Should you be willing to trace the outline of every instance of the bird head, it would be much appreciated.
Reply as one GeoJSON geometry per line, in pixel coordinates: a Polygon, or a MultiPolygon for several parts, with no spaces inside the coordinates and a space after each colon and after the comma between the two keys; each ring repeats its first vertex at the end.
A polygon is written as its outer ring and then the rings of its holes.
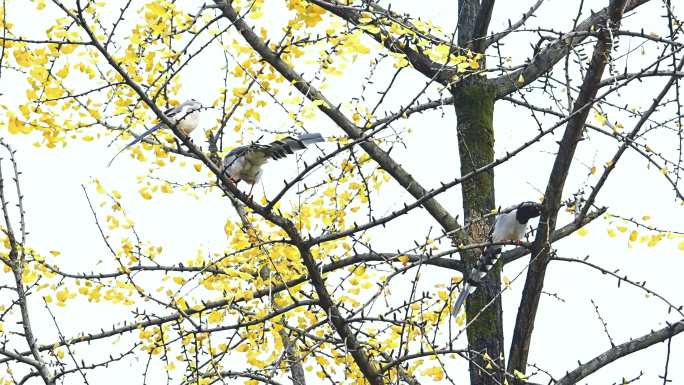
{"type": "Polygon", "coordinates": [[[202,104],[194,99],[189,99],[183,104],[187,105],[190,110],[198,110],[202,108],[203,107],[202,104]]]}
{"type": "Polygon", "coordinates": [[[530,218],[534,218],[540,216],[542,207],[541,204],[534,202],[523,202],[516,208],[516,218],[518,222],[522,224],[527,223],[530,218]]]}

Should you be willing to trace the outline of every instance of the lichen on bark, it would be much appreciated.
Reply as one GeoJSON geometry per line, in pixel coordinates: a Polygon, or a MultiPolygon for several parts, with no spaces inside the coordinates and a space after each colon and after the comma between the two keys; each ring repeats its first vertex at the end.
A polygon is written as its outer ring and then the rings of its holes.
{"type": "MultiPolygon", "coordinates": [[[[467,334],[470,349],[479,352],[471,357],[470,368],[471,385],[502,383],[503,373],[493,371],[488,374],[482,372],[482,368],[491,367],[482,356],[486,353],[494,362],[494,367],[504,368],[504,348],[501,304],[500,295],[500,275],[501,265],[499,262],[482,281],[480,287],[469,298],[465,307],[468,320],[472,319],[478,314],[477,318],[468,326],[467,334]]],[[[454,105],[457,117],[457,130],[461,175],[467,174],[494,161],[494,142],[493,119],[495,96],[495,89],[479,82],[472,82],[453,89],[454,105]]],[[[492,169],[480,173],[465,181],[462,186],[462,199],[465,223],[468,224],[466,234],[470,241],[479,242],[484,241],[491,223],[480,220],[484,215],[495,208],[494,184],[494,174],[492,169]]],[[[466,272],[470,270],[480,256],[480,250],[471,250],[461,254],[466,266],[466,272]]]]}

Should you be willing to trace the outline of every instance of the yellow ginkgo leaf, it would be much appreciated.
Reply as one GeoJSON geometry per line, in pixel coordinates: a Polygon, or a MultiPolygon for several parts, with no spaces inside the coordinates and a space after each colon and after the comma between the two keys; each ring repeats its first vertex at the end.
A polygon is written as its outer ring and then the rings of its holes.
{"type": "Polygon", "coordinates": [[[521,73],[517,79],[517,83],[519,84],[523,84],[525,81],[525,79],[522,73],[521,73]]]}
{"type": "Polygon", "coordinates": [[[513,373],[517,379],[524,380],[528,378],[524,375],[524,374],[517,370],[514,370],[513,373]]]}

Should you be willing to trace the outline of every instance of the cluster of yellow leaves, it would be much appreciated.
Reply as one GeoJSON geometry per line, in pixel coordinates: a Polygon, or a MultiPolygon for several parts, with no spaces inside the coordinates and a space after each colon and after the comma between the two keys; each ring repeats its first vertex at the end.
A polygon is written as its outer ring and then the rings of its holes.
{"type": "MultiPolygon", "coordinates": [[[[172,33],[171,26],[174,26],[179,29],[184,29],[190,26],[192,19],[189,15],[178,8],[174,2],[166,0],[159,0],[146,3],[141,10],[143,12],[148,36],[155,37],[167,37],[172,33]]],[[[142,43],[144,39],[138,34],[131,35],[131,40],[136,44],[142,43]]]]}
{"type": "MultiPolygon", "coordinates": [[[[46,258],[37,251],[29,246],[17,244],[17,250],[22,256],[23,263],[20,267],[22,284],[31,285],[41,279],[49,279],[55,277],[55,273],[44,263],[46,258]]],[[[3,260],[10,260],[11,243],[8,237],[2,237],[2,245],[5,250],[0,250],[0,255],[3,260]]],[[[3,261],[2,266],[2,273],[8,273],[12,272],[12,267],[3,261]]],[[[59,255],[59,251],[50,251],[49,253],[55,257],[59,255]]],[[[19,263],[15,259],[12,263],[19,263]]]]}
{"type": "Polygon", "coordinates": [[[443,380],[444,376],[444,372],[441,366],[432,366],[421,371],[420,373],[421,375],[430,377],[431,379],[435,381],[439,381],[443,380]]]}
{"type": "MultiPolygon", "coordinates": [[[[302,205],[292,218],[298,226],[310,231],[322,224],[324,228],[343,229],[351,227],[350,222],[353,218],[350,214],[354,214],[360,210],[361,206],[368,203],[369,195],[365,184],[357,180],[355,176],[357,170],[355,164],[349,161],[343,161],[339,171],[341,177],[330,181],[323,192],[323,196],[316,197],[309,203],[302,205]]],[[[381,187],[383,183],[389,180],[389,176],[380,170],[376,170],[370,175],[366,175],[367,183],[377,192],[381,187]]],[[[363,164],[369,160],[368,156],[364,154],[358,158],[358,163],[363,164]]]]}
{"type": "MultiPolygon", "coordinates": [[[[133,227],[134,223],[133,219],[126,214],[121,203],[122,195],[119,191],[115,190],[107,191],[97,178],[92,181],[95,186],[96,192],[107,197],[107,199],[103,199],[99,206],[102,207],[108,206],[112,213],[105,216],[106,229],[112,231],[119,229],[127,231],[133,227]]],[[[128,243],[123,243],[123,251],[127,250],[130,252],[131,247],[128,243]]]]}
{"type": "MultiPolygon", "coordinates": [[[[371,34],[382,36],[382,38],[391,37],[399,41],[402,45],[409,41],[432,60],[437,63],[456,67],[457,73],[479,70],[482,57],[479,53],[475,55],[469,52],[464,55],[453,52],[451,46],[445,43],[436,43],[425,37],[432,34],[443,35],[441,29],[427,22],[417,19],[411,20],[412,28],[388,18],[379,18],[375,15],[363,11],[358,20],[362,24],[360,29],[371,34]]],[[[396,59],[395,68],[401,68],[409,64],[404,54],[398,53],[390,53],[396,59]]],[[[369,53],[365,47],[358,50],[359,53],[369,53]]],[[[445,35],[442,41],[448,41],[445,35]]]]}
{"type": "MultiPolygon", "coordinates": [[[[104,59],[92,46],[77,44],[30,44],[12,41],[4,43],[7,57],[12,59],[9,63],[23,73],[22,78],[26,80],[25,101],[6,112],[6,125],[10,133],[19,134],[42,133],[43,142],[35,142],[36,147],[44,145],[50,148],[67,145],[67,138],[91,141],[101,136],[101,132],[86,133],[102,127],[93,123],[102,123],[107,118],[115,117],[122,127],[132,127],[149,122],[149,111],[145,105],[139,102],[134,90],[127,87],[106,87],[123,80],[118,73],[101,65],[104,59]],[[70,96],[83,93],[88,96],[81,96],[78,102],[70,96]],[[99,87],[102,91],[93,93],[87,92],[99,87]]],[[[170,79],[170,71],[166,71],[169,62],[180,58],[183,53],[171,50],[172,42],[182,42],[188,39],[188,33],[193,17],[177,6],[175,2],[164,0],[147,1],[138,9],[137,24],[122,23],[119,27],[119,34],[126,34],[125,26],[131,27],[122,47],[113,44],[109,47],[115,61],[125,69],[136,82],[150,85],[150,93],[154,95],[163,85],[169,94],[176,94],[180,88],[180,79],[170,79]]],[[[83,33],[66,17],[58,17],[45,32],[44,38],[53,41],[78,42],[88,42],[89,37],[83,33]]],[[[86,10],[94,19],[100,17],[99,12],[107,14],[108,3],[94,2],[89,4],[86,10]]],[[[96,37],[103,44],[107,37],[93,25],[96,37]]],[[[134,149],[137,159],[146,159],[139,149],[134,149]]],[[[155,150],[158,160],[167,156],[163,151],[155,150]]],[[[163,106],[166,102],[163,96],[156,101],[163,106]]],[[[44,8],[44,1],[37,7],[39,11],[44,8]]],[[[15,37],[8,28],[8,36],[15,37]]],[[[121,137],[126,140],[129,135],[125,134],[121,137]]]]}
{"type": "MultiPolygon", "coordinates": [[[[75,127],[75,123],[69,119],[69,114],[62,114],[58,117],[53,114],[53,108],[58,107],[62,110],[73,108],[69,103],[58,103],[59,99],[66,94],[62,81],[68,74],[69,70],[66,64],[54,74],[48,73],[49,63],[55,63],[60,56],[69,54],[74,51],[65,52],[54,44],[44,47],[33,48],[23,42],[12,42],[5,45],[10,50],[16,66],[27,71],[26,80],[28,84],[26,91],[26,97],[30,102],[18,106],[18,112],[7,111],[7,127],[9,132],[13,134],[28,134],[34,131],[42,132],[45,146],[53,148],[60,143],[64,143],[64,133],[75,127]]],[[[63,47],[76,47],[73,45],[64,45],[63,47]]]]}
{"type": "Polygon", "coordinates": [[[325,12],[325,10],[318,6],[304,0],[288,0],[287,5],[289,9],[295,12],[295,17],[288,22],[288,27],[297,30],[305,27],[308,28],[314,27],[322,21],[322,16],[325,12]]]}
{"type": "MultiPolygon", "coordinates": [[[[678,249],[684,251],[684,243],[683,236],[666,231],[661,231],[644,227],[640,228],[636,225],[628,221],[613,217],[607,214],[603,218],[608,221],[608,225],[606,229],[606,233],[609,238],[616,238],[620,236],[626,237],[629,249],[636,244],[642,244],[648,247],[654,247],[659,244],[662,240],[679,240],[677,245],[678,249]]],[[[577,234],[582,237],[586,236],[589,232],[586,226],[578,229],[577,234]]],[[[642,223],[648,223],[651,218],[649,215],[645,215],[640,218],[642,223]]]]}
{"type": "MultiPolygon", "coordinates": [[[[42,134],[43,142],[35,142],[36,147],[43,145],[53,149],[59,144],[66,145],[65,137],[69,135],[75,138],[74,132],[83,127],[92,125],[94,119],[102,118],[98,103],[89,99],[80,105],[68,96],[75,94],[77,85],[87,84],[97,88],[98,72],[95,65],[98,61],[94,52],[77,43],[87,41],[87,37],[77,31],[73,24],[65,17],[55,18],[54,23],[45,31],[44,39],[66,43],[30,44],[19,41],[5,41],[4,46],[9,65],[14,66],[20,74],[19,78],[25,80],[25,101],[19,101],[11,111],[9,106],[2,106],[8,109],[6,113],[8,132],[15,134],[28,134],[36,131],[42,134]]],[[[8,23],[7,36],[17,38],[12,32],[10,23],[8,23]]],[[[84,135],[80,138],[87,141],[95,139],[93,135],[84,135]]],[[[45,2],[40,2],[37,9],[41,11],[45,2]]],[[[95,3],[88,10],[94,12],[95,3]]],[[[17,89],[18,94],[23,90],[17,89]]]]}
{"type": "MultiPolygon", "coordinates": [[[[146,342],[139,348],[142,350],[152,355],[160,355],[165,349],[165,341],[168,337],[170,329],[169,325],[165,325],[159,326],[153,326],[142,329],[140,329],[138,336],[140,340],[146,342]]],[[[206,338],[206,334],[200,333],[195,334],[195,338],[201,341],[206,338]]],[[[195,349],[193,344],[187,342],[187,349],[195,349]]],[[[192,338],[189,334],[184,338],[192,338]]]]}
{"type": "Polygon", "coordinates": [[[104,301],[111,304],[132,305],[136,302],[131,298],[136,290],[133,285],[127,282],[117,281],[107,285],[100,283],[94,283],[90,281],[85,281],[77,280],[75,291],[65,286],[46,285],[41,285],[39,289],[50,289],[51,294],[44,294],[43,298],[47,304],[55,303],[58,306],[62,307],[66,306],[67,302],[80,296],[90,302],[98,303],[104,301]]]}
{"type": "Polygon", "coordinates": [[[617,122],[613,124],[608,120],[608,116],[605,114],[597,110],[595,110],[594,115],[594,119],[602,126],[607,126],[612,129],[614,133],[619,133],[624,127],[621,123],[617,122]]]}
{"type": "Polygon", "coordinates": [[[246,353],[247,362],[251,365],[257,368],[263,368],[273,363],[280,355],[283,349],[283,342],[278,332],[278,328],[272,328],[258,338],[256,335],[252,336],[252,331],[248,332],[249,336],[250,342],[246,342],[239,345],[236,351],[246,353]],[[258,340],[251,338],[256,336],[258,340]]]}
{"type": "MultiPolygon", "coordinates": [[[[133,303],[130,298],[135,289],[128,283],[118,281],[107,286],[100,284],[94,284],[89,281],[76,280],[76,288],[70,288],[62,282],[50,282],[59,277],[55,271],[56,267],[49,263],[44,256],[28,246],[23,246],[22,252],[26,261],[21,267],[22,283],[28,285],[37,284],[37,291],[41,292],[48,291],[41,296],[46,303],[62,307],[66,306],[68,301],[77,298],[79,294],[86,297],[90,302],[99,302],[103,300],[115,304],[119,303],[129,305],[133,303]]],[[[61,252],[53,250],[48,253],[54,258],[59,257],[61,252]]],[[[6,237],[2,244],[7,250],[10,246],[9,241],[6,237]]],[[[9,265],[3,265],[3,273],[11,272],[9,265]]],[[[0,252],[4,258],[8,256],[8,251],[0,252]]]]}

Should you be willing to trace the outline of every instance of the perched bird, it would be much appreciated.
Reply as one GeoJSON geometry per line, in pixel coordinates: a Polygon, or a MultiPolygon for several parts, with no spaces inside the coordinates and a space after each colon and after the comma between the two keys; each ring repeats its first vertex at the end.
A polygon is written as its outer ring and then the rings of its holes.
{"type": "MultiPolygon", "coordinates": [[[[193,99],[189,99],[176,107],[168,109],[162,113],[169,119],[169,121],[172,123],[186,135],[188,135],[198,126],[199,120],[199,114],[202,104],[193,99]]],[[[127,149],[141,141],[148,135],[159,129],[159,128],[166,127],[164,123],[159,123],[149,129],[129,143],[114,156],[107,165],[110,166],[117,156],[127,149]]]]}
{"type": "Polygon", "coordinates": [[[303,150],[310,144],[324,141],[324,138],[318,133],[302,134],[296,138],[290,137],[286,137],[268,144],[263,144],[255,143],[248,145],[238,147],[230,151],[223,159],[223,173],[227,174],[234,182],[244,181],[251,184],[250,196],[254,185],[259,179],[263,172],[262,167],[270,158],[276,160],[284,157],[298,150],[303,150]]]}
{"type": "MultiPolygon", "coordinates": [[[[541,205],[534,202],[522,202],[512,210],[498,214],[488,236],[488,242],[492,243],[515,242],[519,242],[525,234],[526,227],[529,219],[540,216],[541,212],[541,205]]],[[[452,309],[452,314],[456,316],[469,294],[475,291],[482,278],[486,276],[488,272],[497,261],[502,245],[488,245],[484,250],[479,259],[477,264],[472,270],[466,280],[464,280],[464,285],[452,309]]]]}

